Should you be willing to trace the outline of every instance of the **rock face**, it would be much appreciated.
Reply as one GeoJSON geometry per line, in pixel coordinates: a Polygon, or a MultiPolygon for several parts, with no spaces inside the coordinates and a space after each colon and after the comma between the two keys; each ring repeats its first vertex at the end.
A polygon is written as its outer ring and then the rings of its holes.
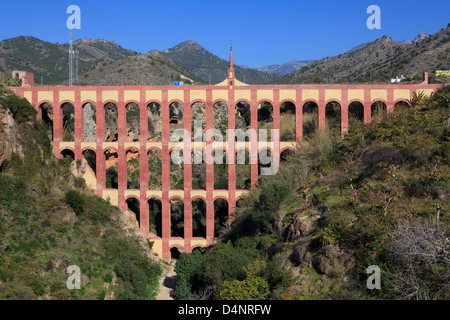
{"type": "Polygon", "coordinates": [[[95,106],[90,103],[88,103],[84,108],[84,137],[86,142],[95,142],[96,140],[96,113],[95,106]]]}
{"type": "Polygon", "coordinates": [[[10,159],[11,155],[13,152],[17,154],[21,157],[23,157],[23,149],[21,145],[18,140],[18,131],[12,114],[9,109],[5,108],[0,105],[0,167],[5,160],[10,159]]]}
{"type": "Polygon", "coordinates": [[[350,253],[346,252],[337,246],[329,245],[323,248],[313,255],[311,261],[314,268],[318,273],[323,274],[328,274],[339,273],[344,270],[347,270],[351,268],[356,264],[354,258],[350,253]]]}
{"type": "Polygon", "coordinates": [[[304,237],[310,234],[314,231],[314,222],[322,216],[321,213],[313,211],[309,212],[307,216],[303,216],[297,215],[292,218],[290,222],[283,222],[285,217],[286,213],[280,211],[275,214],[274,219],[272,226],[272,232],[274,236],[284,235],[286,241],[291,242],[297,241],[302,237],[304,237]]]}

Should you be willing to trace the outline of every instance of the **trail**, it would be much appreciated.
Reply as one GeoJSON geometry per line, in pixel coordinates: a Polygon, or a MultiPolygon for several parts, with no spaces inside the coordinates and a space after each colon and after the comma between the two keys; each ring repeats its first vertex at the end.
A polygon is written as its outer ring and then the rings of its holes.
{"type": "Polygon", "coordinates": [[[174,300],[173,294],[178,277],[174,270],[175,265],[175,261],[173,261],[168,267],[168,269],[164,272],[159,281],[159,289],[158,293],[156,297],[156,300],[174,300]]]}

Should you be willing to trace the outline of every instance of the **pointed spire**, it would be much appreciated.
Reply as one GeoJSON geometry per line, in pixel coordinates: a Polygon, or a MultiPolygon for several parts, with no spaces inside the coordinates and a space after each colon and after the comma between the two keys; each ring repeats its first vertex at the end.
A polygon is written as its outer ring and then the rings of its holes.
{"type": "Polygon", "coordinates": [[[233,68],[233,64],[232,51],[232,43],[231,41],[230,48],[230,54],[229,67],[230,69],[233,68]]]}

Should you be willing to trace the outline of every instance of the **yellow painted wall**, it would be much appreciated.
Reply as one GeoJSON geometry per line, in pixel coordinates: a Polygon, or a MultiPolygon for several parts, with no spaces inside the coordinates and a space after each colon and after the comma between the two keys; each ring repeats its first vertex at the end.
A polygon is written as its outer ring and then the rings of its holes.
{"type": "Polygon", "coordinates": [[[54,102],[53,97],[53,91],[38,91],[38,101],[48,100],[49,101],[54,102]]]}
{"type": "Polygon", "coordinates": [[[378,90],[379,89],[375,89],[371,90],[371,99],[372,101],[377,99],[381,99],[387,101],[387,90],[382,90],[384,89],[378,90]]]}
{"type": "Polygon", "coordinates": [[[305,100],[309,99],[313,99],[317,101],[319,100],[319,92],[318,90],[314,90],[306,89],[307,90],[302,90],[302,99],[305,100]]]}
{"type": "Polygon", "coordinates": [[[341,101],[342,97],[342,93],[341,90],[325,90],[325,101],[327,101],[331,99],[341,101]]]}
{"type": "Polygon", "coordinates": [[[349,89],[348,92],[348,99],[349,101],[354,99],[358,99],[362,101],[364,101],[364,90],[358,89],[349,89]]]}
{"type": "Polygon", "coordinates": [[[200,100],[206,101],[206,91],[204,90],[190,90],[190,97],[191,101],[199,99],[200,100]]]}
{"type": "Polygon", "coordinates": [[[236,101],[241,99],[245,99],[246,100],[251,101],[251,91],[249,90],[235,90],[235,99],[236,101]]]}
{"type": "Polygon", "coordinates": [[[212,99],[213,101],[221,99],[227,101],[229,97],[228,96],[228,90],[213,90],[212,93],[212,99]]]}
{"type": "Polygon", "coordinates": [[[396,89],[398,90],[394,90],[394,101],[400,99],[404,99],[409,100],[410,98],[410,90],[408,89],[396,89]]]}
{"type": "Polygon", "coordinates": [[[416,91],[417,93],[420,92],[424,92],[425,95],[429,96],[435,91],[432,89],[420,89],[416,91]]]}
{"type": "Polygon", "coordinates": [[[81,91],[80,96],[82,102],[87,100],[96,101],[97,99],[96,91],[81,91]]]}
{"type": "Polygon", "coordinates": [[[184,91],[182,90],[169,90],[168,93],[168,100],[170,101],[175,99],[184,100],[184,91]]]}
{"type": "Polygon", "coordinates": [[[125,90],[124,93],[124,100],[125,102],[130,100],[134,100],[140,102],[140,91],[138,90],[125,90]]]}
{"type": "Polygon", "coordinates": [[[296,91],[294,90],[280,90],[279,93],[279,97],[280,101],[282,101],[286,99],[293,100],[295,103],[296,99],[296,91]]]}
{"type": "Polygon", "coordinates": [[[25,91],[24,94],[24,98],[26,98],[30,103],[31,105],[32,101],[32,92],[30,91],[25,91]]]}
{"type": "Polygon", "coordinates": [[[73,101],[74,103],[75,99],[75,92],[73,91],[60,91],[59,94],[59,102],[66,100],[73,101]]]}
{"type": "Polygon", "coordinates": [[[262,100],[266,100],[273,101],[273,90],[257,90],[257,99],[258,101],[262,100]]]}
{"type": "Polygon", "coordinates": [[[146,101],[154,100],[161,101],[162,101],[162,91],[160,90],[147,90],[146,93],[146,101]]]}
{"type": "Polygon", "coordinates": [[[106,91],[102,91],[102,98],[103,102],[108,101],[106,100],[118,101],[118,91],[108,90],[104,90],[106,91]]]}

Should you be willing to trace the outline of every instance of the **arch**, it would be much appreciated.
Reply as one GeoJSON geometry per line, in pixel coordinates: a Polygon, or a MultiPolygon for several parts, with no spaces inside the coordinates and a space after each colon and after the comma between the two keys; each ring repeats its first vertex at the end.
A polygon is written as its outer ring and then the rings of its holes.
{"type": "Polygon", "coordinates": [[[162,204],[161,199],[155,197],[151,197],[151,198],[146,201],[148,201],[149,215],[149,230],[150,234],[153,234],[158,237],[162,238],[162,204]]]}
{"type": "Polygon", "coordinates": [[[222,148],[216,148],[214,151],[214,189],[229,190],[228,167],[228,163],[227,158],[228,160],[226,149],[222,148]]]}
{"type": "Polygon", "coordinates": [[[182,102],[177,100],[173,100],[169,105],[169,120],[170,140],[173,141],[183,141],[184,136],[180,135],[176,136],[173,134],[184,129],[184,108],[182,102]]]}
{"type": "Polygon", "coordinates": [[[192,202],[192,233],[193,237],[199,237],[206,238],[206,201],[200,198],[193,198],[191,204],[192,202]]]}
{"type": "Polygon", "coordinates": [[[183,200],[177,197],[172,197],[169,202],[170,204],[171,229],[171,236],[174,237],[179,237],[184,238],[184,205],[183,200]]]}
{"type": "Polygon", "coordinates": [[[236,102],[235,109],[235,130],[241,130],[246,136],[240,137],[236,131],[236,138],[235,136],[236,141],[250,141],[250,137],[251,117],[251,110],[250,103],[244,100],[236,102]]]}
{"type": "Polygon", "coordinates": [[[170,253],[171,259],[175,259],[175,260],[179,259],[179,258],[181,254],[184,250],[181,246],[175,245],[170,247],[170,253]],[[181,253],[180,251],[181,248],[181,253]]]}
{"type": "Polygon", "coordinates": [[[149,175],[148,184],[149,182],[148,188],[151,189],[160,190],[162,187],[162,161],[161,152],[159,149],[153,148],[155,149],[151,149],[147,152],[148,158],[148,169],[149,175]]]}
{"type": "Polygon", "coordinates": [[[140,137],[140,111],[139,104],[135,102],[130,102],[125,105],[126,114],[126,126],[127,132],[126,141],[130,142],[135,141],[139,141],[140,137]]]}
{"type": "MultiPolygon", "coordinates": [[[[228,106],[225,102],[221,101],[217,101],[213,106],[213,126],[215,133],[217,130],[221,132],[222,137],[222,141],[226,141],[228,125],[228,106]]],[[[216,135],[214,135],[214,139],[216,142],[216,135]]]]}
{"type": "Polygon", "coordinates": [[[83,117],[84,131],[83,133],[84,141],[89,142],[96,142],[97,131],[96,114],[96,108],[94,103],[89,102],[85,102],[82,106],[83,112],[83,117]]]}
{"type": "Polygon", "coordinates": [[[117,105],[113,102],[108,102],[104,104],[105,122],[105,142],[113,142],[118,140],[118,109],[117,105]]]}
{"type": "Polygon", "coordinates": [[[331,131],[337,133],[339,136],[341,133],[341,105],[338,101],[332,100],[326,104],[325,109],[325,114],[326,124],[331,131]]]}
{"type": "Polygon", "coordinates": [[[235,160],[236,164],[235,168],[236,176],[236,190],[250,190],[251,186],[251,174],[250,153],[247,148],[241,148],[236,151],[235,156],[235,160]]]}
{"type": "Polygon", "coordinates": [[[285,162],[295,154],[294,150],[290,149],[291,148],[287,148],[283,150],[280,155],[280,162],[285,162]]]}
{"type": "Polygon", "coordinates": [[[105,168],[106,188],[109,189],[118,189],[118,155],[117,151],[113,148],[107,148],[104,152],[105,160],[105,168]]]}
{"type": "Polygon", "coordinates": [[[127,151],[125,153],[127,161],[127,189],[140,189],[140,156],[139,151],[135,148],[127,148],[127,151]]]}
{"type": "Polygon", "coordinates": [[[183,151],[177,148],[173,148],[169,153],[170,161],[170,188],[173,189],[184,189],[184,166],[183,151]],[[177,152],[174,154],[172,153],[177,152]]]}
{"type": "Polygon", "coordinates": [[[54,134],[53,129],[53,107],[52,103],[44,102],[39,105],[39,107],[41,114],[41,118],[47,127],[49,131],[49,138],[53,139],[54,134]]]}
{"type": "Polygon", "coordinates": [[[202,101],[196,101],[191,106],[191,141],[203,141],[203,135],[206,128],[206,104],[202,101]]]}
{"type": "Polygon", "coordinates": [[[96,151],[90,148],[85,148],[82,150],[82,154],[85,159],[87,163],[94,173],[96,175],[96,151]]]}
{"type": "Polygon", "coordinates": [[[407,109],[411,107],[410,103],[405,99],[399,99],[395,101],[394,102],[394,111],[397,110],[403,109],[407,109]]]}
{"type": "Polygon", "coordinates": [[[272,150],[268,147],[264,147],[259,149],[258,152],[258,175],[262,175],[262,170],[263,168],[267,170],[271,168],[272,168],[273,160],[274,160],[272,150]],[[269,162],[270,163],[265,163],[265,162],[269,162]]]}
{"type": "Polygon", "coordinates": [[[61,153],[61,158],[72,158],[70,159],[75,160],[75,154],[73,149],[68,147],[66,147],[62,149],[60,155],[61,153]]]}
{"type": "Polygon", "coordinates": [[[289,100],[286,100],[280,104],[280,141],[296,141],[296,104],[289,100]]]}
{"type": "Polygon", "coordinates": [[[139,227],[140,227],[140,215],[141,217],[140,210],[140,204],[139,200],[135,197],[134,196],[130,196],[126,198],[127,210],[131,213],[133,213],[135,217],[139,227]]]}
{"type": "Polygon", "coordinates": [[[61,104],[62,116],[63,139],[63,141],[71,141],[71,142],[75,141],[75,109],[73,104],[69,102],[65,102],[61,104]]]}
{"type": "Polygon", "coordinates": [[[229,223],[229,204],[227,200],[223,198],[217,198],[214,202],[214,237],[217,238],[225,231],[229,223]]]}
{"type": "Polygon", "coordinates": [[[192,189],[197,189],[206,190],[206,154],[204,150],[195,148],[191,153],[192,173],[192,189]]]}
{"type": "Polygon", "coordinates": [[[371,106],[371,121],[374,122],[378,122],[385,118],[387,115],[387,106],[384,100],[377,100],[375,102],[374,100],[371,106]]]}
{"type": "Polygon", "coordinates": [[[303,137],[305,138],[309,138],[315,133],[318,128],[319,116],[318,117],[319,112],[318,103],[314,100],[307,100],[303,105],[302,109],[303,115],[303,137]]]}
{"type": "Polygon", "coordinates": [[[162,142],[162,111],[161,104],[157,102],[153,101],[147,104],[147,109],[148,131],[148,141],[153,142],[162,142]]]}
{"type": "Polygon", "coordinates": [[[266,142],[271,140],[273,125],[273,113],[274,109],[272,103],[266,100],[259,102],[257,109],[258,114],[257,118],[258,122],[258,141],[266,142]]]}
{"type": "Polygon", "coordinates": [[[348,115],[350,127],[357,121],[362,122],[364,121],[364,103],[359,100],[355,100],[351,101],[348,107],[348,115]]]}

